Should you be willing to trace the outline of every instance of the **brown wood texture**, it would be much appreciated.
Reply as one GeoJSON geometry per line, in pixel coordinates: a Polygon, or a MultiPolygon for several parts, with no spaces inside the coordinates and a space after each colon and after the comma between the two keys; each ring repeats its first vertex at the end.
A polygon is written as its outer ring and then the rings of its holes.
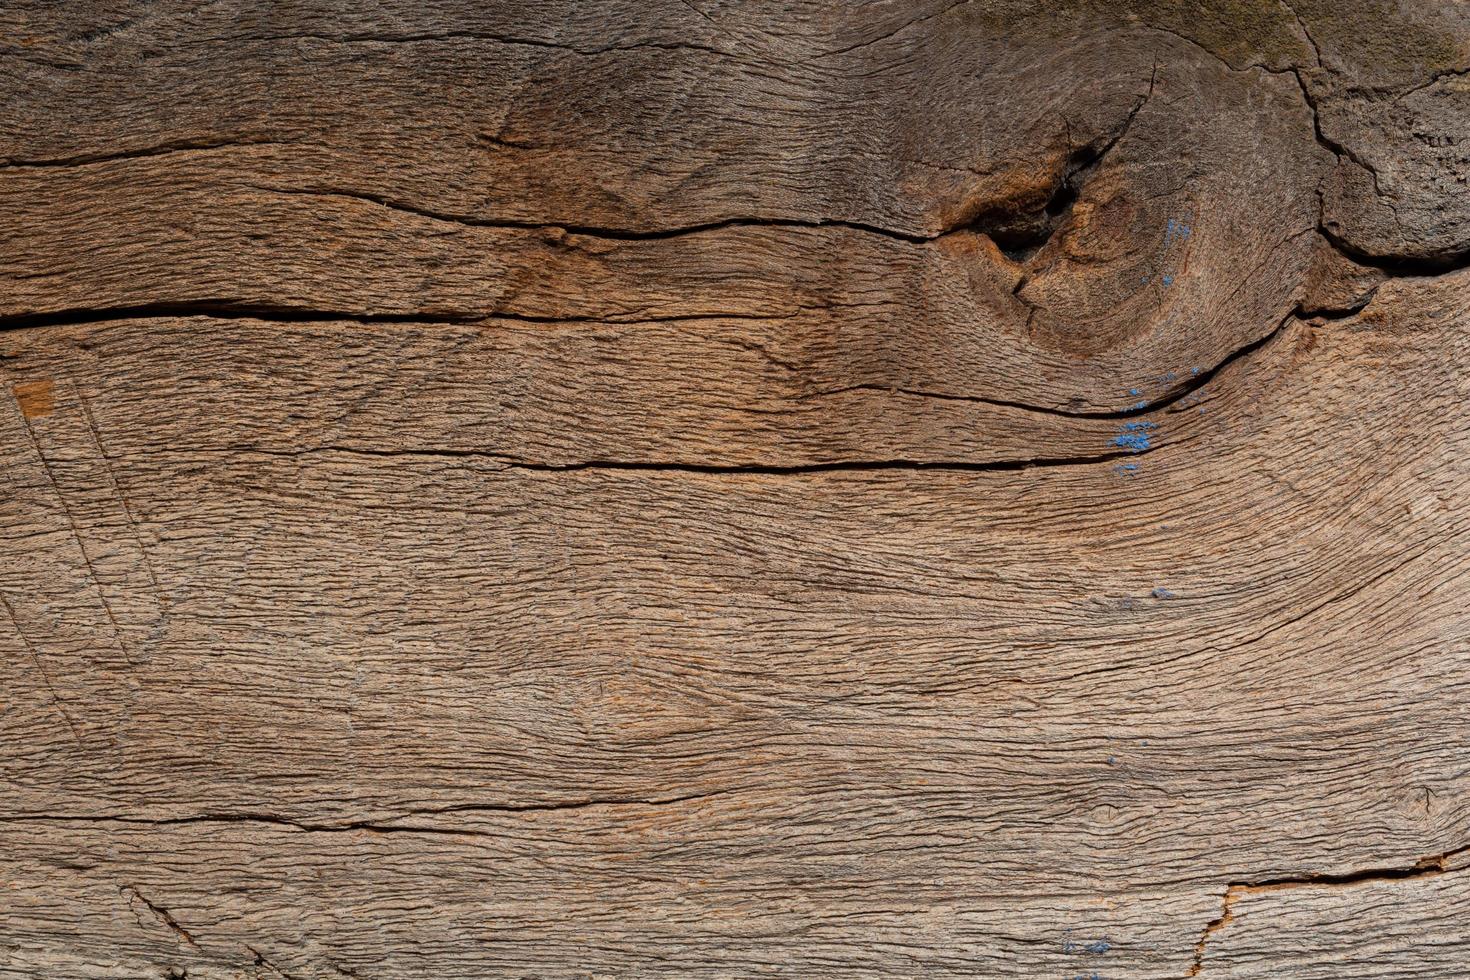
{"type": "Polygon", "coordinates": [[[1018,977],[1454,978],[1470,975],[1470,59],[1470,7],[1450,1],[1241,0],[646,2],[0,2],[0,978],[1018,977]]]}

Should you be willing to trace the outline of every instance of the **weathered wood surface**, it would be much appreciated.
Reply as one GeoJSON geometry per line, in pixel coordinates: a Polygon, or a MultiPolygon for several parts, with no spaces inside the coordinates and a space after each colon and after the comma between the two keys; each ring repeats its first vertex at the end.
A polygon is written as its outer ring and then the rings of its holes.
{"type": "Polygon", "coordinates": [[[0,4],[0,613],[0,977],[167,977],[1459,977],[1470,959],[1470,190],[1470,13],[1460,4],[1105,3],[226,3],[0,4]]]}

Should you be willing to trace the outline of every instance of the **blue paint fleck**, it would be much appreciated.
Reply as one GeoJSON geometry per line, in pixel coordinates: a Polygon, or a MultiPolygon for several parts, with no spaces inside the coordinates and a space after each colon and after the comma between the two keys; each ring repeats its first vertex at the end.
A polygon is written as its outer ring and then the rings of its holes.
{"type": "Polygon", "coordinates": [[[1174,280],[1174,276],[1167,274],[1162,277],[1161,281],[1164,286],[1170,286],[1174,280]]]}
{"type": "Polygon", "coordinates": [[[1137,411],[1141,410],[1147,407],[1147,400],[1140,400],[1132,405],[1130,410],[1137,411]]]}
{"type": "MultiPolygon", "coordinates": [[[[1112,947],[1110,941],[1105,937],[1084,943],[1078,943],[1067,934],[1063,937],[1062,951],[1067,954],[1075,954],[1079,953],[1099,955],[1109,952],[1112,947]]],[[[1093,977],[1098,976],[1094,972],[1093,977]]]]}
{"type": "Polygon", "coordinates": [[[1129,389],[1128,393],[1133,396],[1138,396],[1141,394],[1141,390],[1135,387],[1129,389]]]}
{"type": "Polygon", "coordinates": [[[1176,375],[1172,371],[1167,373],[1162,377],[1161,381],[1165,382],[1169,382],[1175,380],[1176,375]]]}
{"type": "Polygon", "coordinates": [[[1135,452],[1140,452],[1151,448],[1150,431],[1157,428],[1157,424],[1152,422],[1128,422],[1122,426],[1119,433],[1112,441],[1114,445],[1135,452]]]}
{"type": "Polygon", "coordinates": [[[1173,598],[1177,595],[1165,587],[1159,586],[1153,588],[1152,593],[1153,597],[1157,599],[1169,599],[1173,598]]]}
{"type": "Polygon", "coordinates": [[[1115,445],[1137,453],[1152,448],[1147,434],[1123,434],[1118,436],[1113,440],[1115,445]]]}
{"type": "Polygon", "coordinates": [[[1111,766],[1112,765],[1116,765],[1117,761],[1115,756],[1109,756],[1107,759],[1107,764],[1111,766]]]}
{"type": "Polygon", "coordinates": [[[1197,376],[1201,373],[1201,369],[1198,367],[1193,367],[1191,370],[1191,375],[1197,376]]]}

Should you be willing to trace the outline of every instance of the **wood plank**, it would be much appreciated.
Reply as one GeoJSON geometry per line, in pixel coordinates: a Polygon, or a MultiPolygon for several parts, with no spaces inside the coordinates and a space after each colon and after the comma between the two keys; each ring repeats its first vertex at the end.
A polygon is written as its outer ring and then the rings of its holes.
{"type": "MultiPolygon", "coordinates": [[[[479,448],[453,453],[400,449],[384,424],[368,419],[353,448],[316,446],[279,426],[292,404],[256,394],[250,370],[194,418],[187,385],[139,384],[169,322],[14,332],[12,365],[55,374],[50,412],[10,413],[6,539],[55,565],[56,596],[24,595],[25,564],[10,562],[17,625],[48,666],[54,693],[16,660],[27,708],[8,713],[7,770],[26,773],[7,805],[18,828],[65,850],[122,833],[181,854],[204,892],[226,895],[227,861],[212,850],[224,829],[280,858],[278,837],[291,831],[290,868],[337,861],[331,841],[449,835],[455,867],[482,836],[564,820],[592,836],[574,849],[562,883],[582,893],[605,861],[619,868],[651,846],[658,890],[621,907],[666,924],[711,860],[750,901],[809,861],[814,882],[861,899],[853,910],[835,898],[774,916],[762,955],[721,931],[656,968],[634,953],[657,935],[619,918],[603,940],[539,885],[510,886],[501,863],[480,854],[474,883],[452,884],[440,870],[369,872],[369,881],[430,913],[527,887],[515,904],[544,917],[534,953],[479,940],[414,955],[439,972],[548,968],[579,942],[602,948],[606,970],[741,972],[737,964],[898,973],[911,968],[901,903],[940,923],[971,881],[1006,906],[1064,896],[1061,917],[1027,926],[1034,953],[1017,959],[951,929],[925,934],[934,970],[1054,970],[1105,937],[1115,972],[1187,969],[1204,913],[1215,914],[1218,882],[1411,863],[1463,838],[1464,586],[1464,428],[1449,408],[1464,404],[1464,277],[1388,283],[1360,317],[1299,323],[1159,418],[1167,443],[1125,472],[1109,461],[1018,471],[691,472],[677,468],[539,470],[500,459],[501,428],[481,426],[479,448]],[[824,916],[852,913],[825,948],[810,938],[824,916]],[[659,861],[668,846],[704,856],[674,873],[659,861]],[[125,400],[152,391],[163,430],[125,400]],[[1135,918],[1134,891],[1159,904],[1152,927],[1135,918]],[[666,835],[631,846],[645,815],[666,835]],[[1242,526],[1239,499],[1261,505],[1252,525],[1242,526]],[[1322,484],[1324,470],[1356,476],[1322,484]]],[[[153,878],[153,900],[237,957],[251,940],[223,909],[153,878]]],[[[329,926],[347,951],[315,954],[286,941],[287,973],[370,968],[382,954],[329,926]]],[[[121,919],[128,941],[174,946],[169,930],[121,919]]],[[[42,939],[85,958],[86,943],[27,919],[42,939]]],[[[99,917],[130,903],[112,884],[95,892],[99,917]]],[[[223,321],[197,333],[214,339],[247,321],[223,321]]],[[[181,963],[211,962],[186,942],[181,963]]]]}
{"type": "Polygon", "coordinates": [[[149,3],[0,6],[0,977],[1039,977],[1447,977],[1466,955],[1465,848],[1470,836],[1470,383],[1465,10],[1443,2],[1386,11],[1371,3],[724,3],[149,3]]]}

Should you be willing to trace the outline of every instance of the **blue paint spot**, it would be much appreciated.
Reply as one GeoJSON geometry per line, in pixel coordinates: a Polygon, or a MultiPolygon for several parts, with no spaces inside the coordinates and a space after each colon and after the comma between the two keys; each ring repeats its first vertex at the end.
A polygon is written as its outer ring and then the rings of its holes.
{"type": "Polygon", "coordinates": [[[1095,954],[1103,954],[1108,952],[1111,948],[1110,943],[1104,938],[1089,944],[1084,947],[1084,952],[1095,954]]]}
{"type": "Polygon", "coordinates": [[[1161,283],[1166,287],[1172,284],[1174,278],[1171,274],[1167,274],[1162,277],[1161,283]]]}
{"type": "Polygon", "coordinates": [[[1157,428],[1157,424],[1152,422],[1128,422],[1123,425],[1118,434],[1112,441],[1114,445],[1135,452],[1140,452],[1151,448],[1150,432],[1157,428]]]}
{"type": "Polygon", "coordinates": [[[1107,764],[1111,766],[1112,765],[1116,765],[1117,761],[1115,756],[1109,756],[1107,759],[1107,764]]]}
{"type": "Polygon", "coordinates": [[[1147,407],[1147,400],[1140,400],[1132,405],[1130,410],[1137,411],[1141,410],[1147,407]]]}
{"type": "Polygon", "coordinates": [[[1141,394],[1141,390],[1135,387],[1129,389],[1128,393],[1133,396],[1138,396],[1141,394]]]}
{"type": "Polygon", "coordinates": [[[1164,382],[1169,382],[1175,380],[1176,376],[1174,372],[1168,372],[1160,379],[1164,382]]]}
{"type": "Polygon", "coordinates": [[[1165,587],[1159,586],[1152,589],[1152,596],[1157,599],[1172,599],[1177,595],[1165,587]]]}
{"type": "Polygon", "coordinates": [[[1191,375],[1196,376],[1201,373],[1201,369],[1198,367],[1193,367],[1191,370],[1191,375]]]}
{"type": "Polygon", "coordinates": [[[1148,434],[1121,434],[1113,440],[1115,445],[1137,453],[1151,448],[1148,434]]]}

